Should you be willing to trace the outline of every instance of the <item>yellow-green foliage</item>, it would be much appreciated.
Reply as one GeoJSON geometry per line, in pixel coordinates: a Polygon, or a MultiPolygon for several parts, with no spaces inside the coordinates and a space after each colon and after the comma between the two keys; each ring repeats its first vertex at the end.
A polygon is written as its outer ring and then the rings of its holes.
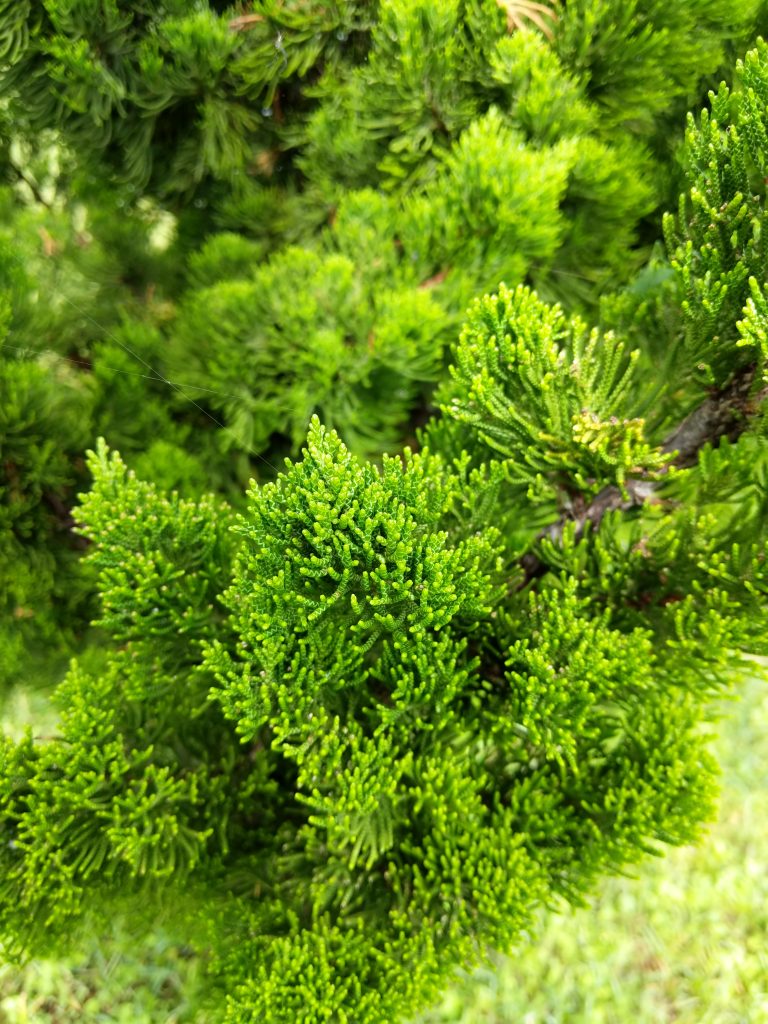
{"type": "MultiPolygon", "coordinates": [[[[44,627],[47,611],[9,622],[19,636],[5,661],[8,678],[31,678],[35,634],[65,655],[85,637],[85,604],[59,601],[73,566],[70,512],[83,477],[83,449],[101,434],[149,478],[196,495],[209,487],[237,502],[250,477],[271,478],[285,455],[297,455],[312,414],[336,430],[354,453],[374,458],[414,441],[467,306],[478,294],[524,283],[570,312],[593,310],[601,292],[622,286],[642,262],[656,227],[650,218],[675,193],[676,164],[671,158],[685,107],[760,22],[758,0],[560,5],[541,32],[534,18],[521,28],[497,0],[436,0],[336,3],[262,2],[246,5],[61,0],[0,2],[0,208],[20,275],[12,289],[13,322],[0,354],[4,363],[39,360],[67,375],[79,412],[31,425],[31,434],[58,451],[60,483],[45,488],[57,508],[42,546],[28,537],[3,558],[9,577],[35,579],[40,604],[60,603],[58,622],[44,627]]],[[[617,478],[630,457],[606,422],[582,421],[583,446],[617,461],[617,478]]],[[[640,425],[629,448],[647,457],[640,425]]]]}
{"type": "MultiPolygon", "coordinates": [[[[668,229],[673,287],[655,289],[652,270],[605,314],[632,320],[631,337],[595,328],[550,297],[590,304],[608,275],[617,286],[632,272],[637,225],[661,194],[652,176],[664,118],[699,74],[681,51],[695,24],[682,18],[677,51],[669,50],[671,7],[628,5],[608,32],[609,3],[563,8],[550,44],[523,34],[511,43],[499,4],[433,0],[343,5],[263,4],[253,12],[53,1],[41,9],[0,7],[9,66],[3,80],[24,131],[49,123],[55,110],[82,177],[72,195],[88,196],[101,159],[129,180],[93,208],[134,213],[105,238],[126,239],[124,299],[101,337],[57,359],[93,404],[66,408],[82,428],[107,427],[87,462],[94,483],[73,512],[100,595],[101,642],[75,661],[53,697],[61,715],[54,736],[0,739],[0,941],[10,953],[65,950],[121,911],[139,923],[158,913],[206,953],[212,1018],[232,1024],[393,1024],[433,1001],[453,969],[518,942],[538,909],[560,896],[577,903],[603,876],[698,836],[714,805],[716,772],[704,726],[750,654],[766,653],[768,454],[766,434],[762,141],[768,120],[765,45],[739,66],[744,90],[713,95],[713,115],[689,126],[689,187],[668,229]],[[678,60],[667,108],[656,76],[647,118],[624,96],[626,124],[610,101],[599,62],[678,60]],[[194,196],[164,248],[151,241],[132,186],[175,201],[194,196]],[[471,309],[440,392],[442,415],[417,428],[463,302],[489,287],[471,309]],[[260,453],[265,468],[238,499],[199,494],[204,475],[232,496],[260,453]],[[653,324],[668,324],[666,374],[653,373],[653,324]],[[118,434],[147,470],[147,481],[128,471],[113,443],[118,434]],[[337,128],[349,182],[311,170],[331,166],[337,128]],[[566,295],[553,272],[578,265],[587,283],[566,295]],[[159,296],[135,253],[160,253],[159,296]],[[357,455],[393,448],[408,430],[417,444],[371,462],[357,455]],[[169,265],[207,234],[181,274],[169,265]],[[562,119],[562,96],[573,99],[577,132],[562,119]],[[684,293],[682,316],[664,315],[664,302],[684,293]],[[540,110],[552,115],[545,131],[527,132],[540,110]],[[626,185],[603,188],[620,164],[626,185]],[[557,83],[548,109],[541,78],[557,83]],[[282,160],[285,182],[268,183],[282,160]]],[[[42,436],[53,430],[45,362],[19,351],[8,363],[22,432],[20,464],[40,469],[2,494],[19,531],[36,533],[46,476],[65,487],[69,464],[42,436]]],[[[11,328],[41,321],[41,300],[9,275],[11,328]]],[[[691,51],[705,68],[719,60],[724,30],[691,51]]],[[[721,22],[725,8],[707,3],[699,13],[721,22]]],[[[75,215],[70,196],[50,216],[75,215]]],[[[619,92],[631,91],[635,69],[626,70],[619,92]]]]}

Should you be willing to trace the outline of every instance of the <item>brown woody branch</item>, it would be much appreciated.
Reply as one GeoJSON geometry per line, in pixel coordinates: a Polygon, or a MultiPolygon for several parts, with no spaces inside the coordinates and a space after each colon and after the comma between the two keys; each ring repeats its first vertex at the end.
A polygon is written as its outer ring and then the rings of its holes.
{"type": "MultiPolygon", "coordinates": [[[[725,437],[734,442],[743,432],[753,410],[750,398],[756,367],[752,364],[740,370],[728,384],[712,393],[680,423],[664,441],[661,449],[666,453],[677,453],[665,468],[687,468],[696,464],[699,452],[708,442],[715,446],[725,437]]],[[[605,486],[590,503],[576,499],[567,513],[540,533],[538,539],[559,540],[567,523],[576,522],[576,538],[581,537],[588,524],[596,528],[608,511],[625,511],[653,500],[659,482],[643,478],[626,481],[624,492],[614,485],[605,486]]],[[[520,560],[524,575],[519,589],[546,573],[548,567],[534,552],[529,552],[520,560]]]]}
{"type": "Polygon", "coordinates": [[[237,32],[248,31],[265,20],[264,16],[254,13],[250,14],[246,14],[233,18],[228,25],[230,31],[237,32]]]}

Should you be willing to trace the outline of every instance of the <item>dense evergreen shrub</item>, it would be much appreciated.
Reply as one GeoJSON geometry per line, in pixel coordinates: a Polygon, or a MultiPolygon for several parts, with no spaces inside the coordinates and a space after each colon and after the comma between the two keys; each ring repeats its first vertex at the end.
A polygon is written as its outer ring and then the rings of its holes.
{"type": "MultiPolygon", "coordinates": [[[[508,0],[435,0],[338,3],[270,2],[247,5],[109,0],[8,0],[0,5],[0,158],[4,219],[25,284],[11,299],[14,312],[3,349],[3,402],[24,409],[30,434],[57,451],[52,481],[32,484],[22,503],[41,508],[40,530],[21,532],[3,554],[4,574],[14,578],[0,631],[13,646],[0,675],[24,681],[39,625],[48,651],[70,649],[85,627],[84,602],[73,602],[71,499],[82,484],[86,441],[102,434],[148,478],[191,496],[213,488],[237,504],[250,476],[270,480],[285,455],[296,456],[313,413],[336,430],[354,453],[374,457],[415,441],[469,302],[503,282],[533,284],[540,297],[593,317],[599,297],[629,282],[658,232],[658,211],[671,203],[680,182],[675,150],[683,114],[764,20],[759,0],[547,4],[550,12],[508,0]],[[57,365],[78,397],[50,429],[38,393],[17,394],[17,362],[57,365]]],[[[3,493],[19,492],[13,439],[0,435],[11,456],[0,459],[3,493]]],[[[620,299],[610,315],[633,323],[632,300],[620,299]]]]}
{"type": "MultiPolygon", "coordinates": [[[[221,498],[168,491],[158,471],[142,481],[102,439],[88,457],[93,483],[74,512],[98,586],[105,643],[74,663],[55,695],[61,718],[57,737],[3,742],[0,776],[0,922],[7,952],[62,950],[120,910],[138,922],[161,911],[187,939],[210,951],[211,1013],[227,1022],[392,1022],[413,1013],[438,991],[454,967],[515,943],[538,905],[585,896],[601,876],[697,837],[712,809],[717,775],[704,728],[748,658],[766,649],[768,453],[765,424],[768,345],[765,235],[768,134],[768,47],[761,42],[737,68],[738,89],[722,87],[686,136],[686,192],[664,225],[670,264],[657,258],[620,294],[603,300],[598,328],[523,284],[549,231],[529,213],[530,248],[498,244],[522,269],[472,305],[437,394],[441,412],[416,432],[416,446],[376,462],[355,457],[339,432],[367,451],[374,431],[355,432],[350,394],[386,438],[397,387],[371,354],[356,378],[355,339],[387,328],[403,380],[427,380],[437,364],[426,357],[449,303],[434,288],[408,293],[399,247],[391,245],[390,264],[360,268],[332,238],[376,237],[407,210],[427,251],[450,225],[427,216],[441,204],[504,234],[503,202],[456,184],[481,173],[489,137],[497,140],[502,168],[540,167],[541,183],[567,179],[569,144],[522,146],[498,106],[476,115],[443,157],[425,143],[421,160],[390,144],[386,150],[412,184],[402,193],[352,192],[340,202],[334,223],[312,241],[255,257],[256,236],[212,235],[189,262],[188,285],[166,285],[178,307],[167,330],[168,360],[226,374],[228,345],[237,375],[256,373],[265,395],[238,427],[255,447],[274,414],[292,444],[316,406],[340,432],[312,417],[303,452],[270,480],[254,480],[238,511],[221,498]],[[302,360],[318,359],[318,380],[327,380],[340,323],[351,337],[343,381],[303,392],[302,360]],[[412,300],[419,329],[404,330],[412,300]]],[[[341,107],[396,67],[372,53],[338,88],[341,107]]],[[[291,63],[323,46],[334,66],[338,27],[327,38],[315,35],[284,60],[294,76],[313,65],[291,63]]],[[[243,13],[236,34],[256,67],[262,21],[243,13]]],[[[494,264],[479,248],[475,263],[462,257],[456,296],[494,264]]],[[[38,361],[21,364],[19,394],[47,386],[38,361]]],[[[44,111],[53,61],[37,56],[36,100],[44,111]]],[[[387,25],[427,7],[391,3],[376,25],[387,25]]],[[[159,165],[146,180],[169,190],[181,171],[159,165]]],[[[116,331],[163,331],[133,315],[116,331]]],[[[411,37],[402,26],[381,34],[392,47],[411,37]]],[[[76,142],[83,127],[75,109],[66,125],[76,142]]],[[[114,101],[131,125],[128,94],[114,101]]],[[[428,9],[447,24],[453,5],[428,9]]],[[[598,85],[585,102],[608,104],[598,85]]],[[[378,149],[372,166],[394,173],[378,149]]],[[[122,160],[119,133],[108,159],[122,160]]],[[[57,478],[54,456],[39,471],[57,478]]]]}

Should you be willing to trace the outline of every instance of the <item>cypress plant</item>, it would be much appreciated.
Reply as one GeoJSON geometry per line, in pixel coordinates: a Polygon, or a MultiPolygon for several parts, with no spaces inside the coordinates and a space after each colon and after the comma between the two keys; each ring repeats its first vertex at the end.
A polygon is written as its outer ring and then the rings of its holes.
{"type": "MultiPolygon", "coordinates": [[[[78,395],[78,412],[50,422],[31,405],[30,431],[57,451],[56,480],[22,499],[43,506],[36,526],[3,551],[4,573],[19,580],[34,574],[36,587],[10,600],[0,629],[15,645],[0,674],[17,681],[28,680],[40,624],[48,651],[70,652],[86,634],[88,581],[82,578],[83,602],[63,602],[55,595],[72,595],[78,542],[71,532],[72,497],[84,483],[84,449],[101,434],[147,478],[192,497],[212,488],[238,505],[250,476],[270,480],[286,455],[297,456],[313,414],[337,431],[352,452],[372,459],[411,443],[430,412],[469,302],[504,283],[533,285],[541,298],[593,318],[605,290],[619,291],[646,260],[659,215],[679,191],[676,143],[680,119],[764,21],[760,0],[688,0],[527,5],[505,0],[395,0],[334,3],[101,0],[0,1],[0,162],[5,220],[25,284],[9,297],[14,312],[0,358],[7,363],[56,361],[78,395]]],[[[0,484],[8,495],[20,487],[9,475],[16,456],[0,460],[0,484]]],[[[631,300],[616,298],[612,315],[625,319],[631,300]]]]}
{"type": "MultiPolygon", "coordinates": [[[[536,906],[587,896],[602,876],[699,837],[715,801],[717,767],[707,750],[707,725],[751,656],[766,653],[766,567],[768,299],[764,296],[768,119],[768,47],[761,42],[737,67],[738,89],[720,88],[686,134],[686,191],[664,224],[669,264],[652,264],[620,295],[604,301],[597,326],[516,279],[473,301],[436,398],[440,408],[405,450],[376,462],[356,457],[337,431],[313,416],[301,454],[270,480],[254,481],[237,509],[218,496],[183,496],[137,476],[103,439],[87,457],[93,482],[74,512],[98,586],[105,645],[75,662],[53,697],[61,712],[57,737],[2,741],[0,785],[0,927],[7,952],[64,950],[119,910],[138,922],[162,909],[182,936],[209,952],[211,1014],[228,1022],[389,1022],[407,1018],[434,997],[455,967],[517,942],[536,906]]],[[[289,247],[258,268],[271,293],[251,296],[266,338],[278,302],[296,319],[345,314],[343,283],[329,313],[320,300],[334,280],[351,281],[349,265],[318,245],[311,256],[289,247]],[[276,267],[301,264],[309,288],[289,307],[276,267]]],[[[489,123],[507,130],[499,112],[487,112],[467,128],[439,170],[422,163],[425,190],[403,198],[403,209],[446,194],[489,123]]],[[[192,266],[208,303],[190,318],[216,315],[209,277],[248,255],[241,241],[217,239],[192,266]]],[[[44,110],[50,58],[38,56],[33,86],[44,110]]],[[[337,23],[334,38],[314,34],[297,53],[326,46],[333,65],[337,23]]],[[[160,164],[147,180],[168,189],[180,171],[160,164]]],[[[237,32],[262,32],[264,14],[239,15],[237,32]]],[[[349,200],[359,210],[392,209],[372,193],[349,200]]],[[[407,177],[420,174],[410,152],[396,149],[407,177]]],[[[277,49],[269,66],[304,71],[277,49]]],[[[349,77],[378,74],[374,57],[349,77]]],[[[251,356],[268,366],[266,341],[251,356]]],[[[119,135],[108,158],[123,159],[119,135]]],[[[347,5],[362,20],[369,7],[347,5]]]]}

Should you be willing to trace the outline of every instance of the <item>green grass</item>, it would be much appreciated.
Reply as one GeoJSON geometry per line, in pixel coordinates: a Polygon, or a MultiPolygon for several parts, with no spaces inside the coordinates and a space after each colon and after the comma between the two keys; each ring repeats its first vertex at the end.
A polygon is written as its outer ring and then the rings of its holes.
{"type": "MultiPolygon", "coordinates": [[[[460,978],[439,1007],[423,1018],[421,1024],[749,1024],[768,1024],[768,684],[755,678],[744,687],[742,700],[728,707],[716,746],[724,770],[720,817],[699,847],[672,850],[662,859],[645,864],[634,879],[608,879],[589,908],[543,915],[530,942],[511,958],[498,958],[492,966],[460,978]]],[[[159,933],[126,952],[126,937],[119,931],[76,966],[47,961],[31,964],[23,970],[0,966],[0,1024],[128,1024],[211,1024],[195,1009],[195,992],[200,973],[199,963],[159,933]]],[[[39,699],[19,694],[6,713],[16,727],[23,721],[41,721],[39,699]]]]}
{"type": "Polygon", "coordinates": [[[0,1020],[5,1024],[80,1024],[112,1023],[127,1024],[203,1024],[203,1018],[196,1013],[194,999],[198,970],[197,960],[185,958],[183,950],[170,944],[160,935],[156,935],[132,953],[125,952],[119,931],[109,939],[108,950],[97,949],[80,965],[69,967],[53,961],[35,962],[20,972],[8,967],[0,968],[0,1020]]]}

